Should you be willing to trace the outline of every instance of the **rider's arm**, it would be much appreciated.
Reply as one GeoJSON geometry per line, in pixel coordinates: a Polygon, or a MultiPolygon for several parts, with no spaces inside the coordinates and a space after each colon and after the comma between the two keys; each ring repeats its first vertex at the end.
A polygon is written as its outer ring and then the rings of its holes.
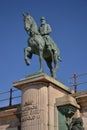
{"type": "Polygon", "coordinates": [[[47,32],[48,34],[52,32],[52,30],[49,24],[47,24],[47,32]]]}

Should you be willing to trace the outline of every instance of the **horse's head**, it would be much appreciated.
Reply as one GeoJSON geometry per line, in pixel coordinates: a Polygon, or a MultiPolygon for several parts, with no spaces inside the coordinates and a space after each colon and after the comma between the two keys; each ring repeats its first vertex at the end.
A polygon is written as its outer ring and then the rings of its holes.
{"type": "Polygon", "coordinates": [[[32,25],[32,21],[31,16],[27,13],[23,13],[24,19],[24,27],[26,31],[29,31],[30,30],[32,25]]]}
{"type": "Polygon", "coordinates": [[[39,32],[38,33],[38,28],[36,23],[34,19],[28,14],[30,13],[23,13],[24,19],[24,27],[27,32],[30,31],[31,33],[38,34],[39,32]]]}

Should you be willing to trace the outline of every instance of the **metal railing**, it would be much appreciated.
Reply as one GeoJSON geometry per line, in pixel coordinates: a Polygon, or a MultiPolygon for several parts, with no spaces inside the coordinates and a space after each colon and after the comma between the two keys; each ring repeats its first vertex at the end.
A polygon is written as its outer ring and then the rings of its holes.
{"type": "Polygon", "coordinates": [[[83,88],[83,92],[86,88],[87,90],[87,86],[85,86],[87,83],[87,73],[79,74],[77,76],[76,72],[72,77],[70,77],[68,81],[70,88],[74,89],[75,93],[79,91],[80,89],[79,85],[84,85],[83,88]]]}
{"type": "Polygon", "coordinates": [[[12,87],[9,91],[1,92],[0,93],[0,107],[9,106],[10,106],[21,103],[21,91],[17,89],[12,89],[12,87]]]}

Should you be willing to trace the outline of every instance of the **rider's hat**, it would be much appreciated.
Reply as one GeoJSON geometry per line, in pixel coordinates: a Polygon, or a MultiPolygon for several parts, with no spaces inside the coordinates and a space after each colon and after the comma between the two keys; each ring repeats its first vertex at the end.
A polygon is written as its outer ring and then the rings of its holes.
{"type": "Polygon", "coordinates": [[[41,20],[45,20],[45,17],[41,17],[40,21],[41,20]]]}

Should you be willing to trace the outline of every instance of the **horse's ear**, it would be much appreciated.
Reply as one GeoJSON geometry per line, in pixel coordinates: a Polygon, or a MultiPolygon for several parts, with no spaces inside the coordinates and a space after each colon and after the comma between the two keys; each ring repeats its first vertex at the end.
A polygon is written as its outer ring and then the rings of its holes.
{"type": "Polygon", "coordinates": [[[27,15],[24,13],[21,14],[25,17],[27,15]]]}
{"type": "Polygon", "coordinates": [[[25,17],[29,15],[29,13],[27,12],[26,13],[22,13],[22,15],[25,17]]]}
{"type": "Polygon", "coordinates": [[[29,15],[28,11],[27,13],[26,11],[26,15],[29,15]]]}

